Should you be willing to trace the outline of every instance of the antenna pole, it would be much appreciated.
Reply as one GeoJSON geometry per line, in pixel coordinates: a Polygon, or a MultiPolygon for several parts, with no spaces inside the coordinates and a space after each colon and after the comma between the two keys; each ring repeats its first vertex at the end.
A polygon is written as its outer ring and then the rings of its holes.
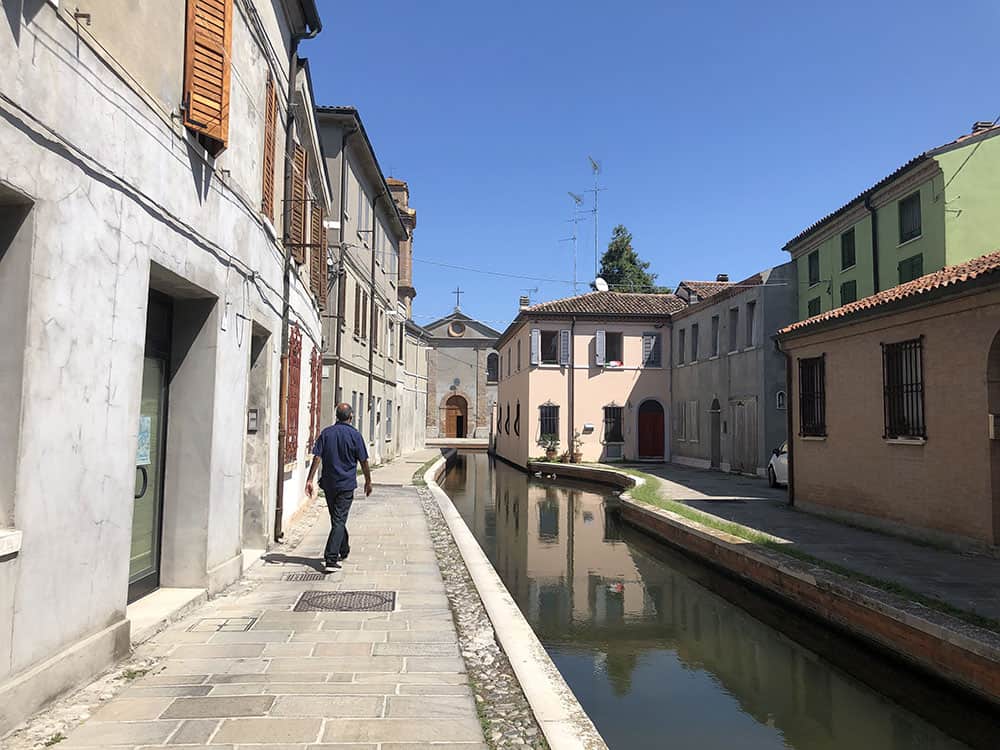
{"type": "Polygon", "coordinates": [[[594,196],[594,206],[592,211],[594,218],[594,227],[595,277],[600,276],[599,228],[599,192],[605,189],[599,186],[599,179],[601,172],[601,166],[599,162],[595,161],[592,157],[588,156],[594,178],[594,188],[586,192],[593,192],[594,196]]]}

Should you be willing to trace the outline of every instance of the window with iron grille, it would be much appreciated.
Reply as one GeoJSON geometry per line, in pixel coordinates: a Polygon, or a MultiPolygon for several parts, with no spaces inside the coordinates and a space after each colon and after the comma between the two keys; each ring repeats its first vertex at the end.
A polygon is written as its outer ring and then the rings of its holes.
{"type": "Polygon", "coordinates": [[[899,242],[902,243],[920,236],[922,231],[920,196],[918,191],[899,201],[898,205],[899,221],[899,242]]]}
{"type": "Polygon", "coordinates": [[[825,411],[825,356],[799,360],[800,435],[807,436],[826,436],[825,411]]]}
{"type": "Polygon", "coordinates": [[[926,438],[922,360],[922,338],[883,345],[884,404],[885,416],[885,438],[926,438]]]}
{"type": "Polygon", "coordinates": [[[624,442],[623,433],[623,408],[620,406],[604,406],[604,439],[606,443],[619,443],[624,442]]]}
{"type": "Polygon", "coordinates": [[[554,404],[544,404],[539,407],[540,411],[540,435],[559,435],[559,406],[554,404]]]}

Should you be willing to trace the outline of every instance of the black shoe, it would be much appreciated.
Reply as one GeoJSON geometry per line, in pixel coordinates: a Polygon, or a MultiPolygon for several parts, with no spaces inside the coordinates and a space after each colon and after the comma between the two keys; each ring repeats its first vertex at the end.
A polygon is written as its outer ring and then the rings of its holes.
{"type": "Polygon", "coordinates": [[[332,562],[328,561],[325,563],[324,572],[327,573],[332,573],[342,568],[338,561],[335,561],[332,562]]]}
{"type": "Polygon", "coordinates": [[[342,550],[340,554],[340,561],[346,560],[348,557],[350,552],[350,548],[349,547],[342,549],[342,550]]]}

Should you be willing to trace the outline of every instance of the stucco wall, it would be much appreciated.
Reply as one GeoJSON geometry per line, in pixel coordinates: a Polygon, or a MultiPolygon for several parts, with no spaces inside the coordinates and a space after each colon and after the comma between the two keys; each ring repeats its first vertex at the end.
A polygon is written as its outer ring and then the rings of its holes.
{"type": "Polygon", "coordinates": [[[998,539],[996,490],[991,481],[991,442],[988,438],[986,370],[988,353],[1000,326],[1000,292],[994,291],[921,308],[787,340],[783,345],[794,356],[796,374],[800,358],[826,355],[826,438],[799,437],[798,384],[794,381],[789,404],[793,411],[795,501],[865,515],[996,545],[998,539]],[[881,344],[909,339],[923,336],[924,393],[927,436],[926,444],[902,444],[884,439],[883,381],[881,344]]]}

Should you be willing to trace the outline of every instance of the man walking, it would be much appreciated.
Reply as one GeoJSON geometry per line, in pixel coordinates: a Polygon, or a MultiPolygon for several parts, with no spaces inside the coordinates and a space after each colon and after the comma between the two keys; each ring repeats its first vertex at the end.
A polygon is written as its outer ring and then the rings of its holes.
{"type": "Polygon", "coordinates": [[[366,496],[370,496],[372,489],[367,450],[362,436],[351,424],[354,415],[352,407],[344,402],[336,406],[336,424],[324,429],[319,436],[313,449],[314,456],[306,484],[306,493],[312,497],[315,489],[313,481],[318,467],[322,462],[322,472],[319,484],[324,491],[331,519],[331,529],[325,549],[325,572],[330,573],[340,568],[340,560],[347,557],[348,552],[346,523],[357,486],[357,465],[359,461],[365,477],[364,491],[366,496]]]}

